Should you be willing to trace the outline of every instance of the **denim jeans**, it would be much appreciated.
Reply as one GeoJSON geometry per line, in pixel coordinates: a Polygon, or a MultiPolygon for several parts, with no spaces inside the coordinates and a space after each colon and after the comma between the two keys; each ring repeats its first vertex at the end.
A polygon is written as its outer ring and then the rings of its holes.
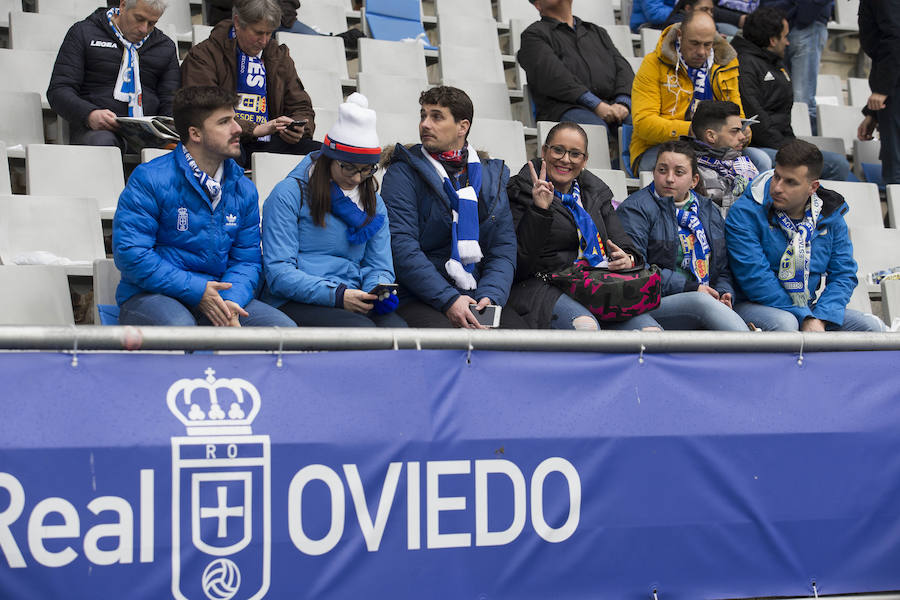
{"type": "MultiPolygon", "coordinates": [[[[843,155],[829,151],[822,151],[824,161],[821,179],[841,181],[858,181],[856,177],[851,175],[849,162],[843,155]]],[[[744,153],[754,164],[761,173],[774,167],[774,159],[777,152],[775,148],[757,147],[746,147],[744,153]]]]}
{"type": "Polygon", "coordinates": [[[366,315],[352,312],[341,308],[307,304],[295,302],[289,302],[279,308],[300,326],[315,327],[383,327],[403,328],[407,327],[407,323],[395,312],[382,315],[372,312],[366,315]]]}
{"type": "Polygon", "coordinates": [[[601,323],[581,304],[566,294],[562,294],[557,301],[552,312],[551,323],[551,329],[566,330],[575,330],[574,320],[579,317],[589,317],[594,323],[597,329],[616,330],[639,330],[649,327],[661,327],[648,313],[641,314],[622,322],[601,323]]]}
{"type": "Polygon", "coordinates": [[[822,53],[826,44],[828,35],[825,23],[816,22],[802,29],[792,29],[788,35],[789,44],[786,50],[786,65],[791,77],[795,101],[807,103],[809,111],[813,134],[817,133],[816,120],[816,109],[815,98],[819,68],[822,53]]]}
{"type": "Polygon", "coordinates": [[[639,156],[637,173],[635,171],[635,176],[639,177],[639,171],[654,171],[656,162],[661,145],[657,145],[649,148],[639,156]]]}
{"type": "Polygon", "coordinates": [[[659,307],[649,313],[665,330],[694,330],[698,329],[722,331],[747,331],[748,329],[742,318],[731,309],[708,294],[698,291],[694,292],[685,292],[664,296],[659,307]]]}
{"type": "MultiPolygon", "coordinates": [[[[765,331],[798,331],[800,326],[796,317],[788,311],[751,302],[741,302],[735,306],[735,311],[746,321],[765,331]]],[[[886,327],[879,317],[850,309],[845,309],[843,325],[839,326],[826,322],[826,331],[866,331],[881,332],[886,331],[886,327]]]]}
{"type": "MultiPolygon", "coordinates": [[[[160,294],[146,293],[138,293],[127,300],[120,306],[119,325],[158,326],[187,326],[210,325],[210,320],[196,308],[190,308],[177,299],[160,294]]],[[[296,327],[295,323],[281,311],[269,305],[254,299],[244,307],[249,316],[240,318],[241,326],[258,327],[276,326],[281,327],[296,327]]]]}

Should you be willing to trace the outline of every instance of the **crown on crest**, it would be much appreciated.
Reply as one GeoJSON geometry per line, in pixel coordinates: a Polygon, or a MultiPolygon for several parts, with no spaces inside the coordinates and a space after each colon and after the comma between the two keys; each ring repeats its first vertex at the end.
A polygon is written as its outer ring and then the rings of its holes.
{"type": "Polygon", "coordinates": [[[252,433],[251,425],[260,408],[260,396],[258,391],[249,381],[242,379],[215,378],[215,372],[211,367],[204,370],[205,378],[183,379],[177,380],[167,391],[167,404],[171,412],[186,426],[188,435],[248,435],[252,433]]]}

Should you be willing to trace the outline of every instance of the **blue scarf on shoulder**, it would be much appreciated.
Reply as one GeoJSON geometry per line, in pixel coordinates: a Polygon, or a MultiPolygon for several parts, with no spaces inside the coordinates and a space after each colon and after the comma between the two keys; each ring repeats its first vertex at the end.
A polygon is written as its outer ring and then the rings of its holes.
{"type": "Polygon", "coordinates": [[[588,212],[584,209],[581,201],[580,190],[577,180],[573,180],[570,194],[563,194],[554,190],[554,195],[561,200],[562,204],[569,210],[573,217],[578,231],[579,251],[576,261],[584,259],[593,267],[606,267],[608,263],[603,243],[595,224],[588,212]]]}
{"type": "Polygon", "coordinates": [[[385,220],[384,215],[376,214],[370,219],[368,214],[357,206],[351,199],[346,196],[341,188],[336,183],[331,182],[331,213],[346,225],[347,229],[346,233],[348,241],[352,246],[365,243],[381,229],[385,220]]]}

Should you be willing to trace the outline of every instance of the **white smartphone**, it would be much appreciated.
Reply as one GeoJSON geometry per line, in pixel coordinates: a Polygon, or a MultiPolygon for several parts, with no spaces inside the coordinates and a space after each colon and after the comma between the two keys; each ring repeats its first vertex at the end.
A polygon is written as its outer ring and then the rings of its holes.
{"type": "Polygon", "coordinates": [[[469,306],[470,310],[475,316],[478,322],[485,327],[496,328],[499,326],[502,306],[490,304],[479,310],[476,308],[477,304],[470,304],[469,306]]]}

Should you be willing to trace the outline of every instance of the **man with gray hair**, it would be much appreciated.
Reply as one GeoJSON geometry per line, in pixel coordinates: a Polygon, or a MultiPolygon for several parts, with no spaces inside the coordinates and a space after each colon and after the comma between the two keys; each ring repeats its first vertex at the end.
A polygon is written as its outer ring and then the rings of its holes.
{"type": "Polygon", "coordinates": [[[251,154],[258,151],[304,155],[319,148],[321,144],[312,140],[315,115],[310,97],[304,89],[287,47],[279,44],[271,37],[281,20],[281,11],[277,0],[237,0],[234,4],[231,20],[221,21],[215,26],[208,39],[193,47],[182,64],[182,82],[184,87],[203,86],[216,86],[237,94],[239,98],[235,116],[241,126],[241,166],[249,166],[251,154]]]}
{"type": "Polygon", "coordinates": [[[115,133],[118,128],[117,116],[138,116],[172,115],[173,96],[180,83],[179,68],[176,47],[173,41],[154,27],[166,8],[167,0],[121,0],[118,8],[99,8],[86,19],[75,24],[70,28],[60,48],[47,92],[48,100],[54,111],[70,123],[70,141],[75,144],[125,146],[122,138],[115,133]]]}

